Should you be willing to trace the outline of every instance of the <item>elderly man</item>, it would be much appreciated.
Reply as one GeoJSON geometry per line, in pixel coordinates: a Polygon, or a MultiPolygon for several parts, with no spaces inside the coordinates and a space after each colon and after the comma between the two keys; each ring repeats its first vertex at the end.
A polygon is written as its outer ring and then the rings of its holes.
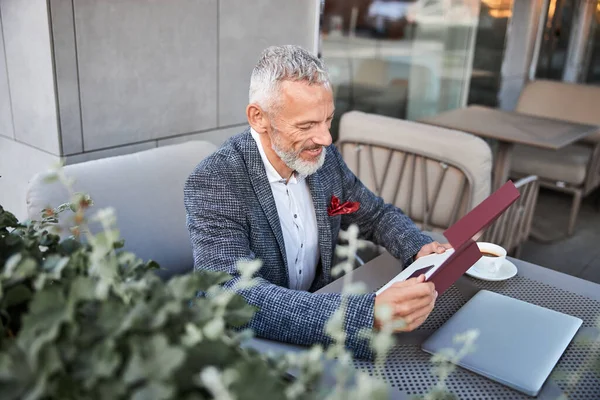
{"type": "MultiPolygon", "coordinates": [[[[332,340],[325,332],[325,323],[340,306],[340,294],[312,293],[332,281],[331,270],[334,251],[340,230],[356,223],[362,237],[385,247],[392,255],[406,263],[425,254],[444,252],[448,245],[441,245],[422,233],[406,215],[368,190],[347,167],[332,142],[329,131],[334,112],[332,89],[322,61],[303,49],[294,45],[266,48],[250,76],[249,104],[245,110],[250,128],[230,139],[216,152],[200,163],[187,180],[184,190],[189,230],[194,253],[195,268],[227,272],[235,278],[226,284],[231,287],[239,277],[236,267],[237,260],[260,259],[263,263],[257,274],[259,284],[240,292],[247,301],[260,309],[248,325],[261,337],[298,344],[328,343],[332,340]],[[331,201],[350,204],[347,214],[327,213],[331,201]]],[[[365,328],[378,329],[382,323],[374,314],[375,307],[389,305],[393,311],[393,318],[405,321],[404,330],[413,330],[423,323],[433,308],[437,292],[422,276],[392,286],[377,297],[373,294],[354,295],[349,299],[346,318],[347,345],[359,358],[371,355],[367,341],[358,334],[365,328]]]]}

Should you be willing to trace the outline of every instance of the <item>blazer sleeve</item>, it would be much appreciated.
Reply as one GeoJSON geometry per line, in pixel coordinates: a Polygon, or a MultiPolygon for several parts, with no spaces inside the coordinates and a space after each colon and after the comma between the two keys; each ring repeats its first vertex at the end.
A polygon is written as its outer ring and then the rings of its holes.
{"type": "MultiPolygon", "coordinates": [[[[195,270],[225,271],[234,277],[224,285],[230,289],[240,277],[235,264],[240,260],[251,260],[256,258],[250,247],[249,228],[246,216],[247,210],[243,196],[236,196],[234,185],[224,179],[222,171],[196,171],[187,180],[184,189],[184,201],[187,214],[187,224],[192,244],[195,270]]],[[[325,323],[342,304],[341,294],[318,294],[290,289],[276,285],[266,280],[258,270],[258,284],[250,288],[238,292],[250,304],[256,306],[259,310],[247,325],[260,337],[278,341],[302,345],[310,345],[320,343],[326,346],[333,342],[325,332],[325,323]]],[[[371,330],[373,325],[374,294],[352,295],[347,298],[347,311],[345,317],[346,341],[345,345],[359,358],[372,358],[373,355],[368,341],[361,334],[364,329],[371,330]]]]}
{"type": "Polygon", "coordinates": [[[345,197],[343,201],[356,201],[360,203],[360,207],[357,212],[342,216],[341,227],[345,229],[352,224],[356,224],[359,228],[361,237],[382,246],[396,258],[403,261],[404,265],[409,265],[415,256],[423,246],[433,241],[430,237],[422,233],[412,220],[400,209],[391,204],[386,204],[383,199],[372,192],[360,181],[348,167],[335,146],[330,146],[339,166],[342,177],[345,197]]]}

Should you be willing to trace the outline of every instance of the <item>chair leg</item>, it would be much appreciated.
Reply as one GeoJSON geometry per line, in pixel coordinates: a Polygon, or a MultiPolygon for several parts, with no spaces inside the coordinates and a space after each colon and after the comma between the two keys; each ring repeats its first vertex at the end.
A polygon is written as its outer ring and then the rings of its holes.
{"type": "Polygon", "coordinates": [[[574,230],[577,218],[581,203],[582,199],[582,192],[578,190],[574,194],[572,205],[570,218],[568,228],[568,236],[571,236],[574,232],[574,230]]]}

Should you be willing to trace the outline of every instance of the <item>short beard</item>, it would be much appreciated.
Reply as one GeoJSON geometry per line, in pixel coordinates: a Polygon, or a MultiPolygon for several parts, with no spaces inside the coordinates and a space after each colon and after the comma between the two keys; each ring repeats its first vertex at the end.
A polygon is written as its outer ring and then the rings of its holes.
{"type": "Polygon", "coordinates": [[[279,133],[273,130],[272,139],[272,148],[280,159],[285,163],[287,167],[303,176],[309,176],[315,173],[323,166],[326,155],[326,147],[322,146],[322,151],[317,160],[313,161],[308,161],[304,160],[300,157],[300,153],[304,150],[303,148],[298,151],[286,151],[280,146],[279,133]]]}

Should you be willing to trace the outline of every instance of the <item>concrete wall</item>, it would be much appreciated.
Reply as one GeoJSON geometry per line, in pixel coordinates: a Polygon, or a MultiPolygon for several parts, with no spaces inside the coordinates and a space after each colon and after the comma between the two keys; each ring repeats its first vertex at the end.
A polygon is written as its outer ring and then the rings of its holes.
{"type": "Polygon", "coordinates": [[[0,0],[0,7],[4,44],[4,50],[11,104],[14,139],[20,142],[55,155],[61,154],[58,137],[57,114],[51,50],[51,39],[49,29],[47,4],[45,0],[0,0]]]}
{"type": "Polygon", "coordinates": [[[26,185],[30,178],[40,171],[45,170],[59,163],[60,157],[43,151],[0,135],[0,204],[5,209],[15,214],[20,221],[26,219],[26,185]]]}
{"type": "Polygon", "coordinates": [[[190,140],[207,140],[219,144],[246,127],[245,110],[250,73],[262,49],[273,44],[298,44],[315,51],[319,0],[155,0],[142,2],[133,0],[0,0],[0,125],[0,168],[0,204],[21,204],[29,177],[60,157],[65,157],[68,164],[128,153],[190,140]],[[37,158],[25,168],[25,157],[37,158]],[[9,181],[11,190],[6,190],[9,181]]]}
{"type": "Polygon", "coordinates": [[[8,75],[6,65],[6,56],[5,51],[3,30],[1,8],[0,9],[0,135],[9,138],[14,139],[14,133],[10,95],[10,91],[8,83],[8,75]]]}
{"type": "Polygon", "coordinates": [[[245,110],[250,72],[262,49],[273,44],[293,43],[311,48],[315,34],[315,1],[275,0],[186,0],[144,2],[116,0],[51,0],[52,24],[57,71],[57,84],[62,116],[68,117],[68,125],[62,117],[62,143],[68,163],[192,139],[207,139],[217,143],[242,130],[245,123],[245,110]]]}

